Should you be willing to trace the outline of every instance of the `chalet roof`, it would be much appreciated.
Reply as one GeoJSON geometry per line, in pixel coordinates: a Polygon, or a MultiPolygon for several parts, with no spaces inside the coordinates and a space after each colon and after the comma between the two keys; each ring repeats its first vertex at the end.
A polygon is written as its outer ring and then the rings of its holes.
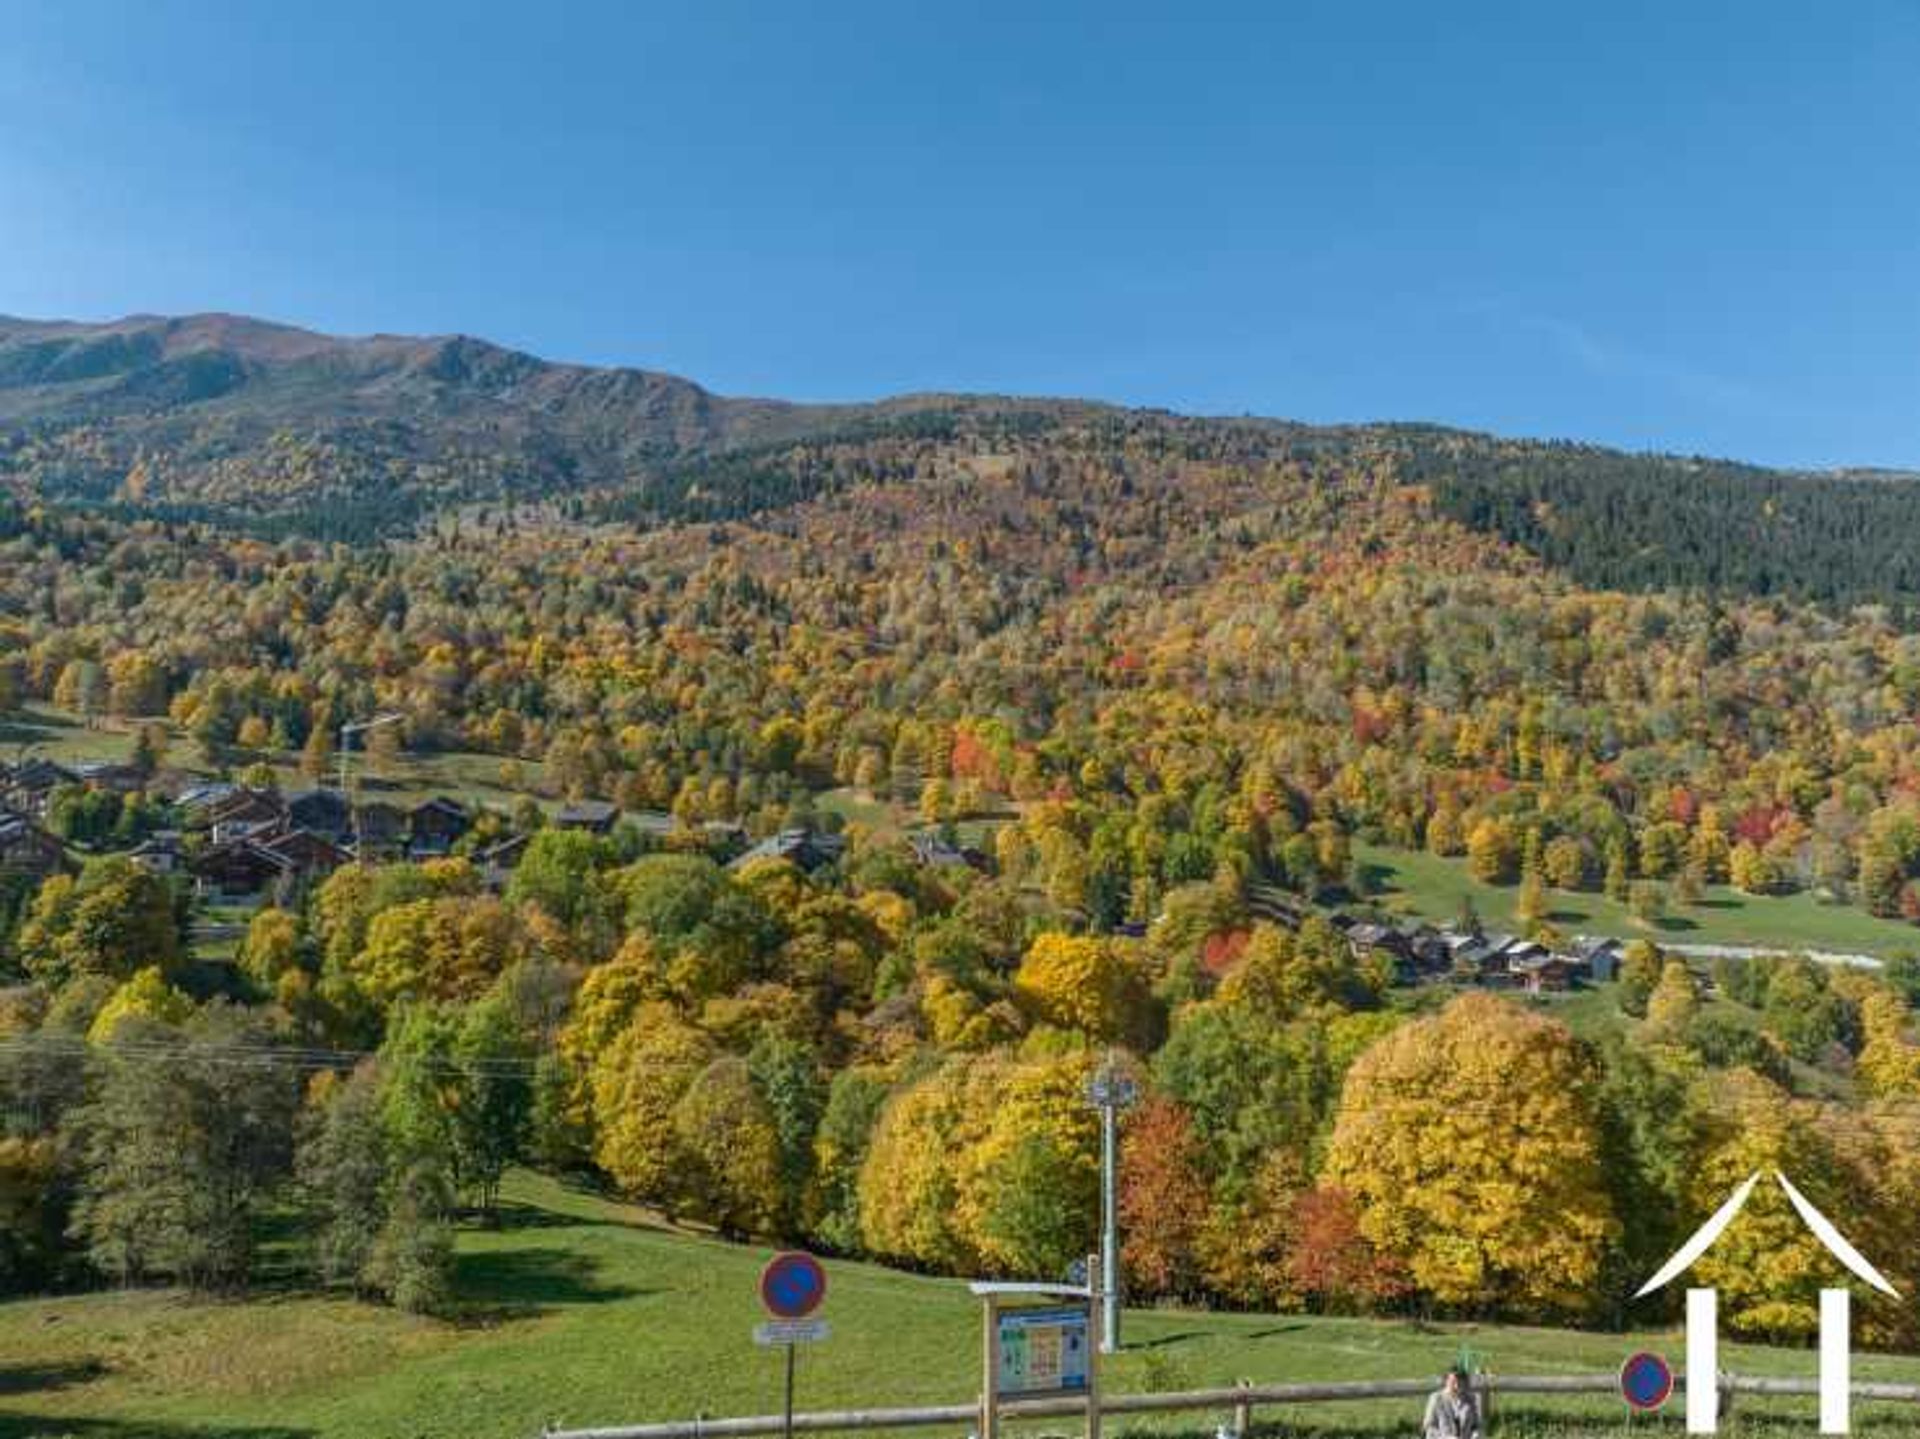
{"type": "Polygon", "coordinates": [[[74,772],[59,764],[37,756],[29,758],[13,768],[10,778],[11,787],[33,793],[48,791],[76,781],[78,777],[74,772]]]}
{"type": "Polygon", "coordinates": [[[211,782],[192,785],[181,791],[174,801],[177,807],[189,810],[199,809],[213,804],[235,792],[236,786],[226,782],[211,782]]]}
{"type": "Polygon", "coordinates": [[[967,857],[961,848],[949,842],[937,834],[926,832],[919,832],[910,836],[910,844],[917,859],[922,864],[940,867],[968,865],[967,857]]]}
{"type": "Polygon", "coordinates": [[[280,813],[284,809],[283,801],[277,791],[237,787],[208,802],[203,808],[208,819],[218,822],[232,815],[280,813]]]}
{"type": "Polygon", "coordinates": [[[0,845],[13,845],[28,839],[40,841],[55,848],[63,848],[58,838],[28,818],[6,811],[0,811],[0,845]]]}
{"type": "Polygon", "coordinates": [[[295,828],[271,836],[250,841],[266,851],[291,858],[302,852],[319,855],[338,864],[344,864],[352,857],[325,835],[305,828],[295,828]]]}
{"type": "Polygon", "coordinates": [[[120,761],[90,761],[74,764],[73,769],[75,775],[82,780],[112,781],[140,778],[140,772],[131,764],[120,761]]]}
{"type": "Polygon", "coordinates": [[[414,805],[408,813],[417,815],[425,811],[433,811],[464,819],[469,817],[468,807],[457,799],[443,795],[435,795],[414,805]]]}
{"type": "Polygon", "coordinates": [[[1348,939],[1357,945],[1372,946],[1394,942],[1404,938],[1394,926],[1369,921],[1354,924],[1347,932],[1348,939]]]}
{"type": "Polygon", "coordinates": [[[229,840],[209,847],[190,863],[190,867],[196,874],[211,871],[237,860],[249,861],[261,868],[283,873],[291,871],[294,867],[293,859],[250,839],[229,840]]]}
{"type": "Polygon", "coordinates": [[[763,840],[732,861],[730,868],[741,868],[755,861],[767,859],[788,860],[803,869],[815,868],[836,860],[845,849],[844,837],[803,828],[788,828],[763,840]]]}
{"type": "Polygon", "coordinates": [[[477,851],[474,856],[475,860],[483,864],[496,864],[520,854],[529,843],[529,836],[522,834],[514,834],[498,840],[477,851]]]}

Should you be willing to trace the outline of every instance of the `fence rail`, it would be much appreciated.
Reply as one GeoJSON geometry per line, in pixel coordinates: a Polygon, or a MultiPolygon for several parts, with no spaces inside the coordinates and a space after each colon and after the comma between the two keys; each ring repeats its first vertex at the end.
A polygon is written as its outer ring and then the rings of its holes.
{"type": "MultiPolygon", "coordinates": [[[[1203,1390],[1099,1395],[1101,1416],[1198,1410],[1233,1411],[1236,1431],[1244,1434],[1253,1408],[1278,1405],[1424,1397],[1439,1385],[1439,1376],[1415,1379],[1283,1384],[1253,1384],[1203,1390]]],[[[796,1413],[791,1419],[794,1433],[848,1432],[975,1424],[981,1413],[977,1402],[933,1406],[796,1413]]],[[[543,1439],[737,1439],[784,1433],[785,1417],[777,1414],[574,1429],[547,1429],[543,1439]]],[[[1611,1372],[1575,1375],[1489,1375],[1476,1379],[1475,1388],[1488,1396],[1618,1394],[1619,1377],[1611,1372]]],[[[1722,1375],[1719,1386],[1732,1394],[1817,1396],[1820,1386],[1810,1379],[1722,1375]]],[[[1066,1396],[1002,1403],[998,1411],[1005,1422],[1085,1414],[1084,1398],[1066,1396]]],[[[1920,1384],[1857,1381],[1850,1386],[1855,1399],[1920,1404],[1920,1384]]],[[[1677,1376],[1676,1389],[1686,1388],[1685,1376],[1677,1376]]]]}

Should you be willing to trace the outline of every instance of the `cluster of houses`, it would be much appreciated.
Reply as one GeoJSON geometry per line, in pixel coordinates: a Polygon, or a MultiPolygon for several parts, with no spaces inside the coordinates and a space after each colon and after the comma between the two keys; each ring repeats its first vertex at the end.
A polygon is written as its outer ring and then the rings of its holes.
{"type": "MultiPolygon", "coordinates": [[[[128,852],[129,859],[156,874],[185,876],[208,898],[241,900],[316,881],[348,863],[430,859],[447,855],[472,831],[478,815],[460,800],[438,795],[411,805],[349,798],[338,789],[314,788],[291,793],[227,783],[152,782],[127,765],[63,765],[38,757],[0,766],[0,871],[37,879],[75,867],[74,856],[44,825],[53,797],[61,789],[77,785],[129,793],[148,788],[169,798],[179,826],[153,833],[128,852]]],[[[839,860],[845,852],[845,837],[809,827],[787,828],[754,844],[739,825],[710,821],[700,827],[703,843],[737,869],[762,859],[782,859],[809,873],[839,860]]],[[[661,844],[679,832],[674,817],[658,812],[625,813],[613,804],[588,799],[567,804],[551,815],[553,827],[606,837],[624,822],[661,844]]],[[[501,888],[529,840],[526,834],[509,834],[474,851],[472,858],[490,884],[501,888]]],[[[946,844],[932,835],[916,835],[913,849],[922,864],[986,866],[984,854],[946,844]]]]}
{"type": "MultiPolygon", "coordinates": [[[[1343,934],[1356,959],[1383,958],[1392,964],[1398,984],[1449,983],[1524,990],[1533,994],[1566,991],[1578,985],[1614,981],[1625,946],[1620,939],[1579,935],[1563,945],[1550,945],[1515,935],[1416,922],[1397,924],[1368,916],[1337,912],[1326,918],[1343,934]]],[[[1253,891],[1249,907],[1256,917],[1297,929],[1311,911],[1295,898],[1279,890],[1265,887],[1253,891]]]]}
{"type": "MultiPolygon", "coordinates": [[[[225,783],[192,784],[172,796],[181,827],[152,834],[129,854],[133,861],[159,874],[187,874],[203,895],[231,899],[252,897],[321,878],[354,861],[424,860],[447,855],[473,828],[478,816],[460,800],[438,795],[411,805],[349,800],[338,789],[316,788],[289,794],[225,783]]],[[[1371,916],[1337,913],[1329,917],[1359,958],[1385,957],[1402,983],[1460,983],[1541,993],[1614,980],[1624,946],[1618,939],[1584,936],[1556,946],[1512,935],[1418,923],[1394,924],[1371,916]]],[[[70,784],[135,792],[146,782],[131,766],[107,764],[67,766],[34,757],[12,766],[0,764],[0,872],[39,878],[74,867],[65,847],[43,824],[54,792],[70,784]]],[[[845,836],[808,827],[788,827],[754,844],[736,824],[708,824],[703,839],[736,869],[764,860],[784,860],[809,873],[838,861],[845,852],[845,836]]],[[[676,831],[673,817],[658,813],[627,814],[605,801],[581,801],[564,806],[552,816],[554,827],[607,836],[624,820],[662,841],[676,831]]],[[[923,830],[909,837],[916,861],[929,868],[988,868],[986,855],[923,830]]],[[[502,886],[529,839],[513,833],[480,848],[471,857],[491,884],[502,886]]],[[[1309,913],[1300,902],[1278,890],[1261,889],[1251,897],[1255,915],[1296,928],[1309,913]]]]}
{"type": "Polygon", "coordinates": [[[1602,983],[1614,980],[1624,946],[1620,940],[1582,935],[1559,947],[1508,934],[1460,930],[1423,924],[1401,926],[1339,915],[1332,922],[1342,930],[1357,957],[1386,956],[1403,983],[1444,982],[1472,984],[1490,988],[1515,988],[1535,994],[1568,990],[1580,983],[1602,983]]]}
{"type": "Polygon", "coordinates": [[[61,787],[82,782],[76,771],[36,758],[28,758],[16,766],[0,762],[0,876],[23,876],[34,881],[73,867],[64,845],[42,825],[53,795],[61,787]]]}
{"type": "Polygon", "coordinates": [[[291,793],[221,783],[190,786],[173,799],[182,827],[154,834],[130,853],[134,861],[158,873],[187,873],[203,893],[225,897],[251,896],[285,884],[311,881],[356,860],[425,859],[444,856],[471,830],[476,816],[460,801],[439,795],[406,807],[377,800],[351,803],[338,789],[317,788],[291,793]]]}

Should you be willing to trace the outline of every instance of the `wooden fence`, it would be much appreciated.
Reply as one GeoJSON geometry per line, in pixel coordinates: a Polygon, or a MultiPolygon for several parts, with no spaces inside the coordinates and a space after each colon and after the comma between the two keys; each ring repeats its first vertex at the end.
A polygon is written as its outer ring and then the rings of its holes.
{"type": "MultiPolygon", "coordinates": [[[[1233,1433],[1247,1433],[1255,1407],[1395,1398],[1418,1402],[1439,1386],[1438,1376],[1420,1379],[1286,1384],[1245,1384],[1231,1388],[1099,1396],[1101,1416],[1205,1410],[1231,1413],[1233,1433]]],[[[805,1412],[792,1415],[794,1433],[883,1430],[947,1426],[976,1426],[981,1415],[978,1402],[923,1407],[805,1412]]],[[[543,1439],[728,1439],[784,1433],[786,1421],[781,1414],[572,1429],[546,1429],[543,1439]]],[[[1479,1376],[1474,1386],[1483,1396],[1619,1394],[1619,1379],[1615,1373],[1562,1376],[1524,1375],[1479,1376]]],[[[1003,1422],[1051,1418],[1077,1418],[1085,1415],[1085,1400],[1073,1395],[1002,1403],[998,1411],[1003,1422]]],[[[1817,1396],[1819,1384],[1811,1379],[1721,1376],[1720,1387],[1729,1394],[1817,1396]]],[[[1857,1382],[1850,1387],[1855,1399],[1920,1404],[1920,1384],[1857,1382]]],[[[1685,1377],[1676,1377],[1676,1389],[1685,1389],[1685,1377]]]]}

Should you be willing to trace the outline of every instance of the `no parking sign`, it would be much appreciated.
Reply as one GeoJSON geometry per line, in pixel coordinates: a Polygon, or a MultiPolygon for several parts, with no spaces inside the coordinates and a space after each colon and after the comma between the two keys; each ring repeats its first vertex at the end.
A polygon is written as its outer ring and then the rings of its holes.
{"type": "Polygon", "coordinates": [[[1669,1400],[1674,1388],[1674,1376],[1670,1366],[1661,1356],[1648,1352],[1632,1354],[1621,1366],[1619,1381],[1622,1396],[1633,1409],[1643,1412],[1657,1411],[1669,1400]]]}
{"type": "Polygon", "coordinates": [[[824,1268],[813,1256],[802,1252],[791,1251],[778,1254],[765,1266],[759,1281],[760,1296],[767,1311],[777,1319],[792,1320],[802,1319],[813,1313],[824,1300],[827,1284],[824,1268]]]}

